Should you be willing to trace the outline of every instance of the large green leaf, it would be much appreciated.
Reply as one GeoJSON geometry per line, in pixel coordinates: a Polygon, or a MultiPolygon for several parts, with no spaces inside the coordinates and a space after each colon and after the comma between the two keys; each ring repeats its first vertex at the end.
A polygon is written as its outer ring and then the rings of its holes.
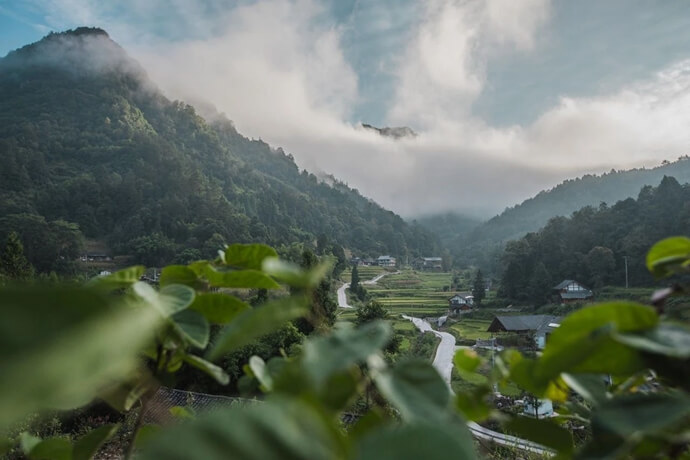
{"type": "Polygon", "coordinates": [[[624,438],[637,433],[653,433],[665,428],[675,426],[682,419],[690,415],[690,399],[687,395],[675,393],[671,394],[642,394],[638,393],[620,396],[610,400],[603,404],[594,412],[593,423],[599,426],[616,433],[624,438]]]}
{"type": "Polygon", "coordinates": [[[628,332],[649,330],[658,324],[658,317],[655,311],[650,307],[630,302],[610,302],[584,308],[569,315],[551,335],[542,356],[534,370],[534,379],[542,382],[556,378],[561,372],[580,373],[598,373],[627,374],[639,370],[643,365],[636,351],[613,340],[610,335],[615,332],[628,332]]]}
{"type": "Polygon", "coordinates": [[[98,427],[86,434],[76,441],[74,445],[72,458],[75,460],[89,460],[96,454],[100,447],[116,433],[119,427],[119,424],[109,424],[98,427]]]}
{"type": "Polygon", "coordinates": [[[258,270],[248,270],[220,271],[207,264],[204,269],[204,275],[213,287],[235,288],[276,289],[281,286],[269,276],[258,270]]]}
{"type": "Polygon", "coordinates": [[[605,376],[600,374],[571,374],[563,373],[562,377],[566,384],[574,391],[591,404],[597,405],[603,402],[608,398],[605,381],[605,376]]]}
{"type": "Polygon", "coordinates": [[[89,281],[90,286],[111,290],[128,287],[137,282],[138,282],[145,272],[145,267],[141,266],[133,266],[128,268],[118,271],[109,275],[96,277],[89,281]]]}
{"type": "Polygon", "coordinates": [[[230,322],[239,314],[250,309],[250,306],[236,297],[230,295],[219,293],[206,293],[197,295],[194,301],[189,308],[199,312],[211,323],[216,324],[225,324],[230,322]]]}
{"type": "Polygon", "coordinates": [[[145,282],[139,282],[133,285],[133,289],[136,294],[155,308],[164,316],[168,317],[189,307],[193,302],[195,295],[195,291],[187,286],[179,284],[172,284],[165,286],[158,291],[145,282]]]}
{"type": "Polygon", "coordinates": [[[126,304],[126,297],[114,297],[99,289],[32,286],[28,288],[6,288],[0,291],[0,376],[0,430],[8,424],[26,414],[47,408],[72,408],[88,402],[113,381],[128,376],[139,365],[138,354],[153,336],[161,318],[153,309],[126,304]]]}
{"type": "Polygon", "coordinates": [[[278,257],[276,251],[272,248],[266,245],[260,244],[233,244],[226,248],[224,252],[224,260],[226,265],[247,269],[257,270],[261,270],[264,259],[269,258],[274,258],[278,257]]]}
{"type": "Polygon", "coordinates": [[[186,354],[183,358],[185,362],[201,370],[209,375],[222,385],[227,385],[229,382],[229,377],[227,373],[220,367],[201,358],[193,355],[186,354]]]}
{"type": "Polygon", "coordinates": [[[227,353],[249,343],[253,340],[280,328],[287,322],[302,316],[308,312],[309,305],[305,297],[291,296],[268,302],[258,307],[245,311],[228,324],[220,334],[209,353],[209,359],[214,360],[227,353]]]}
{"type": "Polygon", "coordinates": [[[646,258],[646,263],[648,270],[658,277],[666,276],[672,274],[689,261],[690,261],[690,238],[684,237],[670,237],[657,242],[649,251],[646,258]]]}
{"type": "Polygon", "coordinates": [[[249,361],[248,365],[254,377],[258,380],[262,387],[262,391],[272,391],[273,387],[273,382],[272,377],[268,371],[266,364],[263,359],[258,356],[252,356],[249,361]]]}
{"type": "Polygon", "coordinates": [[[648,353],[668,356],[676,358],[685,359],[690,358],[690,329],[678,324],[662,323],[655,328],[647,331],[643,331],[639,333],[622,333],[613,335],[615,340],[626,345],[648,353]]]}
{"type": "Polygon", "coordinates": [[[461,411],[466,418],[473,421],[481,421],[487,419],[490,415],[491,409],[484,399],[491,393],[491,388],[487,385],[482,385],[471,391],[467,390],[459,393],[455,396],[455,404],[457,409],[461,411]]]}
{"type": "Polygon", "coordinates": [[[392,333],[390,325],[382,320],[366,324],[358,328],[345,327],[333,330],[329,335],[309,340],[304,345],[303,363],[307,372],[312,378],[317,386],[321,386],[330,376],[351,366],[365,361],[371,355],[380,351],[388,342],[392,333]]]}
{"type": "Polygon", "coordinates": [[[450,397],[450,390],[439,374],[430,363],[422,360],[409,360],[397,363],[394,368],[374,373],[374,380],[381,394],[394,406],[398,409],[405,420],[414,421],[444,420],[448,415],[448,405],[450,397]]]}
{"type": "Polygon", "coordinates": [[[263,271],[278,280],[291,286],[300,287],[309,287],[317,285],[326,275],[332,269],[332,261],[328,260],[311,269],[306,271],[297,265],[277,258],[266,258],[262,266],[263,271]]]}
{"type": "Polygon", "coordinates": [[[27,454],[27,457],[32,460],[72,460],[72,445],[69,439],[64,437],[53,437],[41,441],[34,446],[27,454]]]}
{"type": "Polygon", "coordinates": [[[555,450],[562,454],[570,454],[574,448],[572,434],[566,429],[551,421],[526,417],[515,417],[505,426],[509,431],[520,437],[537,443],[544,446],[555,450]]]}
{"type": "Polygon", "coordinates": [[[199,312],[188,309],[176,312],[171,318],[177,331],[190,343],[198,348],[202,349],[206,347],[209,341],[210,333],[210,325],[204,316],[199,312]]]}
{"type": "Polygon", "coordinates": [[[371,432],[363,437],[356,449],[357,453],[356,458],[360,460],[389,460],[412,459],[437,460],[468,460],[477,458],[472,439],[466,427],[461,424],[426,424],[422,422],[398,427],[385,427],[371,432]]]}
{"type": "Polygon", "coordinates": [[[196,273],[188,267],[183,265],[171,265],[163,268],[161,272],[160,281],[160,285],[163,287],[172,284],[182,284],[191,287],[195,289],[199,287],[200,283],[196,273]]]}
{"type": "Polygon", "coordinates": [[[209,460],[217,460],[233,458],[249,460],[296,459],[312,460],[327,459],[344,459],[347,455],[342,436],[333,421],[308,404],[297,400],[269,399],[266,403],[249,407],[220,410],[187,423],[182,423],[163,432],[149,443],[137,457],[142,460],[167,459],[171,460],[195,458],[209,460]]]}

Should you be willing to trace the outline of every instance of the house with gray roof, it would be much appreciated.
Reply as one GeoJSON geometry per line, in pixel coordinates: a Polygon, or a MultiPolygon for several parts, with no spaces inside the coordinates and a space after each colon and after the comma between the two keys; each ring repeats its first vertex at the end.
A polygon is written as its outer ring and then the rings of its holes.
{"type": "Polygon", "coordinates": [[[574,280],[564,280],[552,289],[557,293],[560,303],[563,304],[586,301],[593,298],[593,292],[576,281],[574,280]]]}
{"type": "Polygon", "coordinates": [[[514,316],[495,316],[487,331],[495,333],[509,332],[528,335],[533,337],[538,348],[543,349],[546,343],[548,336],[552,331],[560,325],[561,317],[550,315],[516,315],[514,316]]]}

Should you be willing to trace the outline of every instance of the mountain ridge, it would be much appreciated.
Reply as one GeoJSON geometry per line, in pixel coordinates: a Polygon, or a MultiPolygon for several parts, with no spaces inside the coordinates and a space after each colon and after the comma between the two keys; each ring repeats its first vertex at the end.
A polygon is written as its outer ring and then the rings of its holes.
{"type": "Polygon", "coordinates": [[[189,258],[208,255],[223,242],[263,242],[275,245],[313,241],[320,235],[361,255],[388,253],[402,255],[427,253],[437,246],[435,238],[422,228],[409,224],[337,180],[330,185],[297,167],[292,156],[261,141],[251,140],[241,135],[228,120],[205,121],[190,105],[167,99],[146,76],[145,70],[101,29],[82,28],[52,35],[12,52],[0,60],[0,98],[6,102],[0,110],[0,232],[6,232],[19,225],[29,234],[26,216],[41,217],[47,222],[64,221],[75,223],[88,238],[105,238],[116,252],[137,254],[150,248],[154,264],[185,259],[180,255],[187,248],[189,258]]]}

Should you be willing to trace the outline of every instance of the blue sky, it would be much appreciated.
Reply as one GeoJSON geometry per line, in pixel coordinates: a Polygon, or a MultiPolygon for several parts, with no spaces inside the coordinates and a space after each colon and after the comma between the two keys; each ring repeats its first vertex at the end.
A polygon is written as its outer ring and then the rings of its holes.
{"type": "Polygon", "coordinates": [[[355,0],[164,0],[111,2],[92,0],[0,0],[0,56],[49,32],[85,25],[102,27],[148,70],[149,75],[169,97],[214,107],[235,121],[240,131],[291,151],[303,167],[335,174],[387,206],[408,215],[453,209],[487,215],[573,175],[654,164],[687,153],[690,140],[685,127],[690,118],[690,2],[683,0],[355,0]],[[358,127],[359,122],[381,125],[408,125],[421,134],[417,139],[398,142],[378,138],[358,127]]]}

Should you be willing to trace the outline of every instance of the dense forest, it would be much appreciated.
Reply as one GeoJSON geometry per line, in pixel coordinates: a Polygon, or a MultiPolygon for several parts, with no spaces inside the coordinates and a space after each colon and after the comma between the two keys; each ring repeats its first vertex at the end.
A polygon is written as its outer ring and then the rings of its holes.
{"type": "Polygon", "coordinates": [[[418,219],[419,223],[437,234],[444,244],[453,254],[456,265],[460,266],[477,265],[493,273],[499,271],[501,266],[500,255],[507,241],[519,238],[542,227],[552,218],[558,216],[569,216],[574,212],[586,206],[598,207],[602,202],[610,205],[624,199],[636,196],[641,188],[647,185],[657,185],[665,175],[674,177],[681,183],[690,182],[690,157],[681,157],[677,161],[667,162],[655,168],[643,168],[621,171],[613,171],[600,175],[589,175],[565,181],[552,189],[543,191],[519,204],[509,208],[499,215],[483,223],[476,223],[469,217],[452,214],[418,219]]]}
{"type": "Polygon", "coordinates": [[[605,285],[625,285],[625,257],[628,257],[628,279],[630,286],[651,286],[655,281],[644,266],[645,254],[656,241],[669,236],[690,234],[690,185],[681,185],[674,177],[664,177],[658,187],[644,186],[636,199],[630,198],[609,206],[603,203],[598,207],[585,207],[573,213],[571,217],[556,217],[551,219],[544,228],[507,244],[502,257],[503,271],[499,296],[518,302],[546,303],[554,286],[565,279],[575,279],[595,290],[605,285]]]}
{"type": "Polygon", "coordinates": [[[81,28],[52,35],[0,58],[0,217],[0,238],[15,230],[21,235],[27,256],[38,271],[63,270],[81,251],[84,237],[106,242],[114,254],[132,254],[136,261],[154,266],[212,256],[223,242],[262,242],[275,245],[313,241],[321,235],[359,255],[393,254],[399,256],[436,253],[437,239],[420,226],[407,224],[398,216],[330,177],[322,179],[298,168],[292,156],[261,141],[244,138],[228,120],[205,121],[189,104],[168,101],[147,78],[144,70],[100,29],[81,28]]]}

